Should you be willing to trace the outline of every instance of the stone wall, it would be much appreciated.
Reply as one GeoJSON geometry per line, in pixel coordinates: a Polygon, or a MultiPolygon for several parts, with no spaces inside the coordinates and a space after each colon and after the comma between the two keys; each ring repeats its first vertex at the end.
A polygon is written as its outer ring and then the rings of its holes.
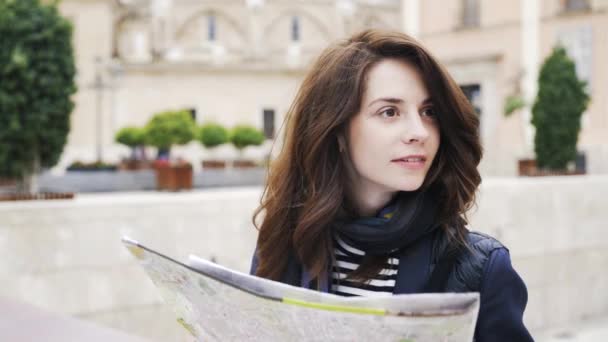
{"type": "Polygon", "coordinates": [[[171,310],[163,306],[154,286],[120,241],[122,235],[127,235],[180,260],[185,260],[190,253],[213,259],[222,264],[243,271],[248,270],[257,232],[252,228],[250,217],[260,195],[259,188],[179,193],[79,195],[74,201],[20,202],[0,204],[0,281],[2,285],[0,295],[25,301],[48,310],[69,314],[160,341],[184,341],[189,339],[184,329],[177,324],[171,310]]]}
{"type": "Polygon", "coordinates": [[[514,266],[528,285],[529,299],[525,320],[532,329],[562,327],[571,321],[608,314],[608,275],[602,271],[608,268],[608,235],[606,231],[608,216],[605,195],[608,190],[608,176],[571,176],[565,177],[518,178],[492,179],[485,180],[480,194],[478,211],[472,214],[472,228],[495,236],[510,249],[514,266]]]}
{"type": "MultiPolygon", "coordinates": [[[[216,260],[219,264],[247,272],[257,233],[251,224],[251,215],[259,200],[261,192],[259,187],[218,189],[184,193],[124,193],[80,195],[73,201],[0,203],[0,295],[19,299],[56,312],[66,313],[98,323],[160,341],[189,340],[188,336],[176,323],[170,309],[163,305],[153,285],[119,241],[122,236],[127,235],[180,260],[185,260],[190,253],[216,260]]],[[[524,320],[534,333],[541,329],[561,326],[569,322],[608,314],[608,275],[601,271],[608,268],[608,235],[603,231],[608,219],[605,202],[602,197],[608,190],[608,176],[578,176],[571,177],[485,179],[479,195],[478,208],[471,215],[471,228],[497,237],[510,249],[514,266],[528,285],[530,299],[524,320]]]]}

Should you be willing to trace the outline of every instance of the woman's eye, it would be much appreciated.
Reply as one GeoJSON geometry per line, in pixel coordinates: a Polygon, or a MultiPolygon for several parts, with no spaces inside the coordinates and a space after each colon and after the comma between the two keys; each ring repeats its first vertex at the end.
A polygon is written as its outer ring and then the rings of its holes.
{"type": "Polygon", "coordinates": [[[395,117],[393,116],[397,115],[397,111],[393,108],[389,108],[380,112],[380,114],[385,116],[388,117],[395,117]]]}
{"type": "Polygon", "coordinates": [[[435,110],[432,108],[427,108],[422,111],[422,114],[426,116],[435,117],[436,115],[435,110]]]}

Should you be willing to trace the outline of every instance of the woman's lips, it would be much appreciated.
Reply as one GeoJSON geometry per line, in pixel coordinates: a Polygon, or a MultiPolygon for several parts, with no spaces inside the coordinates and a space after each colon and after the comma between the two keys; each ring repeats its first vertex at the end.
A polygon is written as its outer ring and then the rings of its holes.
{"type": "Polygon", "coordinates": [[[398,166],[403,168],[408,169],[414,170],[423,169],[426,161],[423,159],[411,159],[403,160],[405,159],[401,159],[399,160],[395,160],[391,162],[394,163],[398,166]]]}

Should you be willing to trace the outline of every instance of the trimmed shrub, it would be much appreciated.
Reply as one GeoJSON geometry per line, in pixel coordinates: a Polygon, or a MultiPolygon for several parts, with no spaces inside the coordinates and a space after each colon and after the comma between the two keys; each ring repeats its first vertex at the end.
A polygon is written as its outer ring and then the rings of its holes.
{"type": "Polygon", "coordinates": [[[183,145],[193,140],[196,125],[188,111],[165,111],[155,115],[147,124],[145,128],[145,136],[144,140],[148,145],[157,147],[161,150],[169,151],[172,145],[183,145]]]}
{"type": "Polygon", "coordinates": [[[70,115],[74,106],[70,96],[76,92],[74,55],[72,44],[72,24],[60,15],[55,5],[42,5],[39,0],[16,0],[14,1],[0,1],[0,67],[0,137],[0,176],[23,179],[22,188],[27,191],[37,191],[31,188],[32,178],[41,168],[54,166],[59,159],[66,143],[70,127],[70,115]]]}
{"type": "Polygon", "coordinates": [[[131,148],[134,148],[139,146],[144,145],[145,140],[145,131],[143,128],[135,127],[124,127],[116,133],[115,137],[115,141],[119,143],[127,146],[131,148]]]}
{"type": "Polygon", "coordinates": [[[581,117],[588,105],[589,97],[585,90],[585,83],[578,79],[575,70],[575,64],[567,55],[563,47],[557,46],[543,64],[539,76],[539,90],[532,111],[532,123],[536,128],[536,133],[534,141],[537,166],[544,169],[557,170],[564,170],[569,162],[575,160],[577,152],[576,148],[581,124],[581,117]]]}
{"type": "Polygon", "coordinates": [[[221,125],[214,123],[207,123],[199,128],[198,137],[197,137],[201,144],[207,148],[212,148],[223,144],[229,142],[229,134],[227,129],[221,125]]]}
{"type": "Polygon", "coordinates": [[[238,125],[233,128],[230,137],[230,141],[237,149],[241,150],[248,146],[259,146],[264,142],[265,138],[264,134],[259,130],[253,126],[245,125],[238,125]]]}

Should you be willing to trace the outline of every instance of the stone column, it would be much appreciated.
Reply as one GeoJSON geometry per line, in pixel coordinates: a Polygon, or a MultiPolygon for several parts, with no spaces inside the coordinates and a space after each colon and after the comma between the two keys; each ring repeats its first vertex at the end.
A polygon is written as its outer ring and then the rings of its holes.
{"type": "Polygon", "coordinates": [[[525,145],[525,153],[531,156],[533,152],[534,128],[530,122],[531,118],[531,108],[537,92],[538,86],[537,82],[539,70],[539,43],[540,5],[538,0],[520,0],[522,25],[521,30],[521,46],[520,50],[521,56],[521,66],[523,73],[520,83],[523,98],[528,105],[522,111],[522,128],[524,133],[525,145]]]}
{"type": "Polygon", "coordinates": [[[154,59],[163,59],[166,52],[170,44],[172,27],[170,22],[173,3],[173,0],[153,0],[150,4],[152,38],[151,45],[154,59]]]}
{"type": "Polygon", "coordinates": [[[415,38],[418,38],[420,31],[420,0],[402,0],[401,3],[402,19],[402,23],[403,31],[408,34],[415,38]]]}
{"type": "Polygon", "coordinates": [[[353,17],[357,9],[357,4],[352,0],[337,0],[335,6],[337,15],[339,19],[339,30],[335,33],[340,37],[346,37],[352,33],[352,25],[353,17]]]}
{"type": "Polygon", "coordinates": [[[252,47],[249,57],[256,60],[261,58],[263,51],[262,52],[261,34],[261,13],[263,8],[265,4],[265,0],[247,0],[246,4],[248,8],[249,24],[250,32],[248,38],[252,47]]]}

